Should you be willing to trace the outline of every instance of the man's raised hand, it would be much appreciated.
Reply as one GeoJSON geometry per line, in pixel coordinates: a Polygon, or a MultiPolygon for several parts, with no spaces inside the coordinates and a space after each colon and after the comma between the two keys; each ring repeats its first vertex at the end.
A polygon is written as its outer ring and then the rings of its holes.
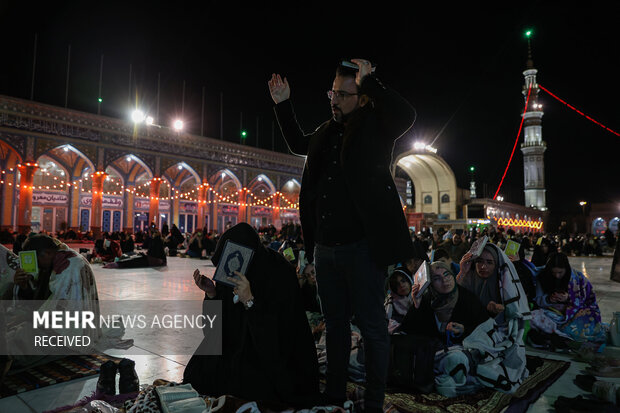
{"type": "Polygon", "coordinates": [[[286,78],[282,79],[280,75],[274,73],[271,78],[268,82],[269,90],[272,98],[276,104],[277,104],[290,98],[290,88],[288,82],[286,78]]]}
{"type": "Polygon", "coordinates": [[[363,79],[372,72],[372,67],[370,62],[364,59],[351,59],[351,63],[352,62],[358,65],[358,71],[356,75],[356,85],[361,86],[363,79]]]}

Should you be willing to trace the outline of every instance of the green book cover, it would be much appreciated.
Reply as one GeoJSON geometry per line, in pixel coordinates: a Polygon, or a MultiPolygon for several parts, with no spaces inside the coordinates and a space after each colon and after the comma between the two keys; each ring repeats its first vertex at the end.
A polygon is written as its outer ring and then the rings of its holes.
{"type": "Polygon", "coordinates": [[[289,261],[293,261],[295,260],[295,256],[292,248],[290,247],[285,249],[284,248],[283,253],[284,257],[288,259],[289,261]]]}
{"type": "Polygon", "coordinates": [[[512,240],[508,240],[506,247],[504,251],[507,256],[511,256],[518,255],[518,252],[520,248],[520,243],[518,243],[512,240]]]}
{"type": "Polygon", "coordinates": [[[35,249],[30,251],[20,251],[19,253],[20,261],[20,265],[23,270],[28,273],[33,275],[35,279],[38,277],[38,266],[37,255],[35,249]]]}

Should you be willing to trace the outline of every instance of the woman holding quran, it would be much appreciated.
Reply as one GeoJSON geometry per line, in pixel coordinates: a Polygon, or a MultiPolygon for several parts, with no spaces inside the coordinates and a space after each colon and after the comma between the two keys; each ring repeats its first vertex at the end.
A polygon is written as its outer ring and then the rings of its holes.
{"type": "Polygon", "coordinates": [[[407,334],[416,334],[435,338],[447,346],[460,343],[480,324],[489,318],[486,311],[476,296],[468,290],[456,283],[455,276],[450,266],[438,260],[430,265],[430,283],[428,287],[428,293],[423,294],[418,306],[412,306],[402,321],[401,330],[407,334]]]}
{"type": "Polygon", "coordinates": [[[473,293],[484,307],[490,317],[473,331],[463,341],[463,347],[471,358],[469,362],[470,367],[475,367],[475,377],[479,384],[509,393],[514,392],[528,375],[523,338],[525,321],[531,318],[530,308],[516,269],[511,261],[499,247],[487,241],[489,239],[485,236],[474,242],[469,252],[464,255],[460,263],[460,271],[457,277],[458,284],[473,293]]]}
{"type": "MultiPolygon", "coordinates": [[[[191,384],[199,393],[212,396],[230,395],[248,400],[283,405],[296,408],[311,407],[319,404],[319,371],[315,343],[305,313],[295,269],[279,252],[264,247],[256,231],[247,223],[239,223],[221,235],[212,259],[213,264],[217,266],[216,277],[220,270],[236,275],[215,282],[195,270],[194,279],[198,287],[205,292],[205,300],[222,300],[222,355],[193,355],[185,369],[183,382],[191,384]],[[225,255],[227,241],[253,250],[248,264],[243,253],[225,255]],[[243,263],[247,264],[245,275],[237,270],[244,268],[243,263]]],[[[206,334],[201,346],[205,346],[214,339],[206,334]]]]}
{"type": "Polygon", "coordinates": [[[391,336],[392,354],[390,377],[392,384],[409,387],[425,393],[431,391],[434,385],[440,393],[450,392],[458,388],[459,393],[467,393],[481,387],[470,383],[476,379],[467,378],[466,369],[454,369],[468,357],[460,345],[466,337],[488,318],[487,312],[474,294],[456,283],[455,276],[448,264],[438,261],[429,265],[425,262],[417,272],[428,271],[428,284],[421,296],[417,293],[423,288],[417,282],[411,290],[412,305],[407,312],[397,333],[391,336]],[[404,366],[415,365],[414,371],[409,371],[404,366]]]}

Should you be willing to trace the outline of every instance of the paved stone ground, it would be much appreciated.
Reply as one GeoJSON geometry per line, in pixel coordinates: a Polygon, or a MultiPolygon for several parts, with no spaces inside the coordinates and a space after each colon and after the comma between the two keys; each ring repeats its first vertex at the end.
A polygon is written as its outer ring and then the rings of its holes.
{"type": "MultiPolygon", "coordinates": [[[[167,299],[202,300],[203,294],[193,283],[192,274],[197,267],[207,275],[212,275],[214,269],[210,262],[205,260],[171,257],[166,268],[122,269],[103,269],[101,265],[93,265],[101,300],[119,299],[126,300],[150,300],[167,299]]],[[[35,390],[0,400],[0,412],[23,413],[39,412],[74,403],[84,397],[91,395],[95,388],[98,376],[86,378],[35,390]]],[[[620,311],[620,284],[609,280],[611,256],[603,257],[570,257],[571,265],[583,272],[593,284],[601,309],[603,321],[609,323],[614,311],[620,311]]],[[[190,356],[183,356],[151,353],[146,355],[129,357],[136,361],[136,369],[142,384],[151,384],[157,377],[173,381],[181,381],[183,372],[190,356]]],[[[548,412],[556,398],[560,395],[571,397],[584,393],[573,382],[574,377],[587,366],[583,363],[572,362],[571,366],[560,379],[549,388],[530,408],[529,412],[548,412]]],[[[569,360],[565,355],[542,353],[528,348],[529,353],[551,358],[569,360]]],[[[180,335],[172,339],[170,345],[174,346],[176,340],[180,344],[184,338],[180,335]]],[[[123,356],[122,350],[110,354],[123,356]]],[[[620,349],[608,348],[606,352],[613,352],[620,349]]],[[[159,339],[154,335],[153,340],[159,339]]]]}

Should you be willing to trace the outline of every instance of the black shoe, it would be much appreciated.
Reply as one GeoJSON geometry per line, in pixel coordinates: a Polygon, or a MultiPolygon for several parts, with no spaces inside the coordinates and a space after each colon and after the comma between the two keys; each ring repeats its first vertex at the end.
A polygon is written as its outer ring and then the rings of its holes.
{"type": "Polygon", "coordinates": [[[577,375],[573,381],[579,388],[588,392],[592,392],[592,388],[595,381],[596,381],[596,377],[592,375],[577,375]]]}
{"type": "Polygon", "coordinates": [[[118,365],[118,370],[120,375],[119,384],[119,394],[123,394],[137,392],[139,391],[139,379],[137,374],[135,370],[135,361],[125,358],[123,358],[118,365]]]}
{"type": "Polygon", "coordinates": [[[111,359],[101,365],[100,369],[99,378],[97,384],[97,392],[107,395],[116,395],[116,380],[117,366],[111,359]]]}

